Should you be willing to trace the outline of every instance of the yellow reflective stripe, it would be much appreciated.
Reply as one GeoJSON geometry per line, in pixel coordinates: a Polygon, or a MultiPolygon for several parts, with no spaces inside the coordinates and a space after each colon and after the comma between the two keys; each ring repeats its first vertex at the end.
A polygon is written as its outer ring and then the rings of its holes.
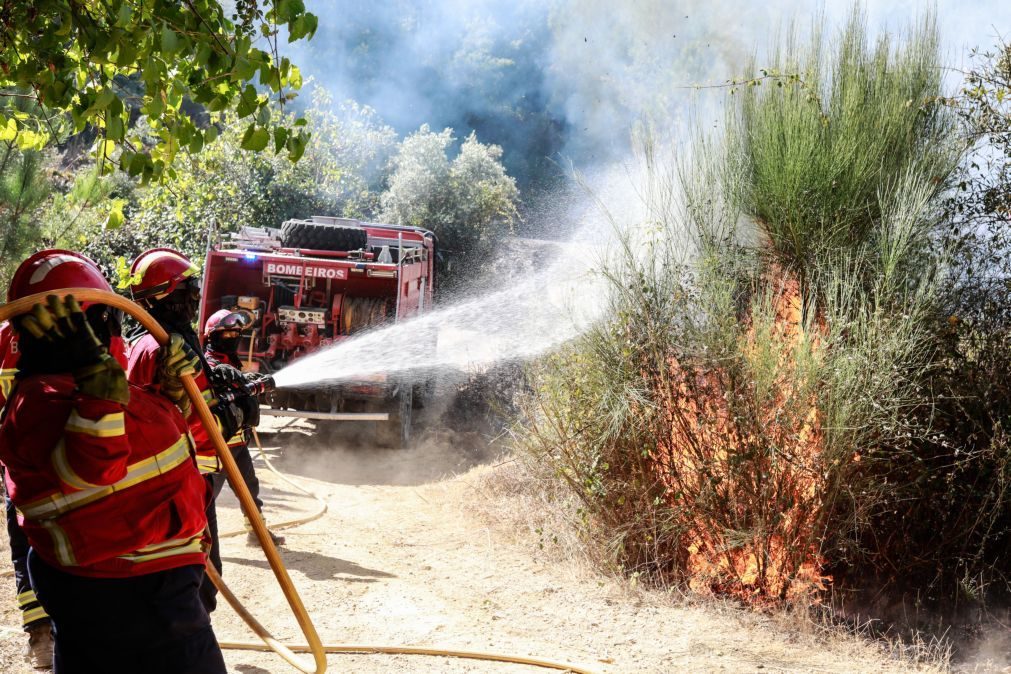
{"type": "Polygon", "coordinates": [[[44,607],[40,606],[29,610],[22,613],[22,624],[26,626],[41,619],[50,618],[44,607]]]}
{"type": "Polygon", "coordinates": [[[199,469],[202,474],[217,472],[219,472],[219,464],[217,456],[206,456],[197,454],[196,457],[196,462],[199,469]]]}
{"type": "Polygon", "coordinates": [[[0,369],[0,394],[2,394],[4,398],[8,397],[13,386],[15,376],[18,370],[16,369],[0,369]]]}
{"type": "Polygon", "coordinates": [[[62,482],[79,490],[84,490],[98,486],[88,482],[76,474],[70,465],[66,454],[65,441],[61,438],[51,455],[51,461],[56,472],[62,482]]]}
{"type": "Polygon", "coordinates": [[[17,599],[19,607],[23,607],[31,603],[38,601],[35,592],[30,589],[25,591],[18,594],[17,599]]]}
{"type": "Polygon", "coordinates": [[[72,547],[65,531],[53,520],[44,520],[40,523],[50,534],[53,540],[54,548],[59,563],[64,566],[77,566],[76,558],[74,557],[72,547]]]}
{"type": "Polygon", "coordinates": [[[181,436],[172,446],[156,455],[132,464],[128,466],[126,476],[112,485],[88,488],[69,494],[55,494],[27,505],[20,509],[26,519],[39,520],[56,517],[70,511],[142,482],[166,473],[190,459],[188,436],[181,436]]]}
{"type": "Polygon", "coordinates": [[[91,420],[81,417],[75,408],[67,422],[65,430],[103,438],[125,435],[125,428],[124,413],[120,412],[106,415],[97,420],[91,420]]]}
{"type": "Polygon", "coordinates": [[[214,398],[213,393],[209,390],[202,390],[201,393],[206,403],[210,403],[214,398]]]}
{"type": "Polygon", "coordinates": [[[146,562],[173,556],[201,552],[202,546],[201,535],[186,539],[176,539],[138,549],[133,553],[122,555],[118,558],[137,563],[146,562]]]}

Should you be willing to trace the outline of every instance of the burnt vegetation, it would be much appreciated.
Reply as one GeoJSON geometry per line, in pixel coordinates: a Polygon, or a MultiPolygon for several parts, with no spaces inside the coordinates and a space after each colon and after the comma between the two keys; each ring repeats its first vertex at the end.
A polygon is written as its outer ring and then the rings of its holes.
{"type": "Polygon", "coordinates": [[[606,266],[613,294],[606,322],[536,368],[537,395],[529,397],[518,438],[533,460],[550,466],[580,499],[584,525],[613,569],[658,583],[736,597],[749,604],[819,606],[838,619],[873,616],[889,633],[970,633],[991,618],[1002,619],[1011,585],[1008,413],[1007,211],[994,196],[1007,193],[1007,47],[981,58],[958,94],[944,93],[936,27],[928,16],[899,40],[886,35],[873,44],[858,13],[838,36],[801,41],[790,33],[762,77],[742,81],[728,93],[733,107],[719,135],[696,134],[679,152],[667,151],[645,132],[638,143],[646,183],[637,185],[650,228],[628,235],[606,266]]]}

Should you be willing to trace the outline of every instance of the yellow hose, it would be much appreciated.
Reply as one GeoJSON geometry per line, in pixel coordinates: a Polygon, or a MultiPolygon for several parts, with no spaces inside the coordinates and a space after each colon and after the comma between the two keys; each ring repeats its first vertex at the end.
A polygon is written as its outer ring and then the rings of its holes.
{"type": "MultiPolygon", "coordinates": [[[[426,655],[512,663],[583,674],[596,674],[591,670],[568,664],[534,658],[479,652],[417,647],[322,644],[311,620],[271,539],[212,414],[192,377],[186,374],[182,378],[184,387],[214,444],[230,485],[238,498],[243,512],[253,529],[286,599],[306,639],[306,644],[285,645],[274,638],[238,600],[209,562],[205,566],[209,578],[236,612],[263,643],[218,641],[223,649],[273,651],[294,667],[306,674],[324,674],[327,668],[326,653],[426,655]],[[315,669],[307,667],[295,656],[295,652],[312,653],[315,669]]],[[[135,318],[162,344],[168,342],[168,334],[145,310],[132,301],[114,293],[87,288],[75,288],[58,291],[72,295],[80,302],[93,302],[121,309],[135,318]]],[[[29,310],[34,304],[43,303],[49,292],[32,295],[0,306],[0,323],[29,310]]],[[[322,502],[323,511],[283,524],[288,526],[318,518],[326,511],[326,502],[283,476],[271,466],[271,470],[285,481],[322,502]]],[[[266,458],[256,436],[261,455],[266,458]]]]}

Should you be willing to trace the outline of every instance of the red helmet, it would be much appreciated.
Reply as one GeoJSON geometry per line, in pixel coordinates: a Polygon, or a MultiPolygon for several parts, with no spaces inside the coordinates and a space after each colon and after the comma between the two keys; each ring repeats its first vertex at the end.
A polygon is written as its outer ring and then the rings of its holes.
{"type": "Polygon", "coordinates": [[[168,248],[156,248],[144,252],[135,259],[131,267],[131,273],[136,279],[131,287],[132,297],[136,300],[160,300],[172,293],[180,283],[189,278],[199,277],[200,269],[181,253],[168,248]]]}
{"type": "Polygon", "coordinates": [[[92,260],[81,254],[66,250],[51,249],[38,252],[23,261],[14,274],[7,293],[8,302],[37,293],[53,291],[70,288],[89,288],[112,292],[112,288],[99,268],[92,260]]]}
{"type": "Polygon", "coordinates": [[[251,322],[248,314],[241,312],[233,312],[226,309],[222,309],[217,311],[208,318],[204,327],[204,336],[208,337],[213,333],[217,331],[233,330],[240,331],[244,330],[251,322]]]}

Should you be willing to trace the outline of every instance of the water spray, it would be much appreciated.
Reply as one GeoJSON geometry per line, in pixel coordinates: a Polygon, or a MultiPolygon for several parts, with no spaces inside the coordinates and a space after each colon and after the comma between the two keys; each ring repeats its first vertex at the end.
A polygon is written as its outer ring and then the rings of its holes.
{"type": "Polygon", "coordinates": [[[465,370],[510,360],[534,358],[574,338],[600,319],[606,305],[607,290],[603,278],[597,274],[598,249],[577,243],[564,243],[557,246],[560,252],[559,258],[541,271],[505,274],[507,287],[464,299],[413,318],[354,337],[301,358],[273,375],[277,388],[312,388],[378,374],[395,375],[421,371],[465,370]]]}

